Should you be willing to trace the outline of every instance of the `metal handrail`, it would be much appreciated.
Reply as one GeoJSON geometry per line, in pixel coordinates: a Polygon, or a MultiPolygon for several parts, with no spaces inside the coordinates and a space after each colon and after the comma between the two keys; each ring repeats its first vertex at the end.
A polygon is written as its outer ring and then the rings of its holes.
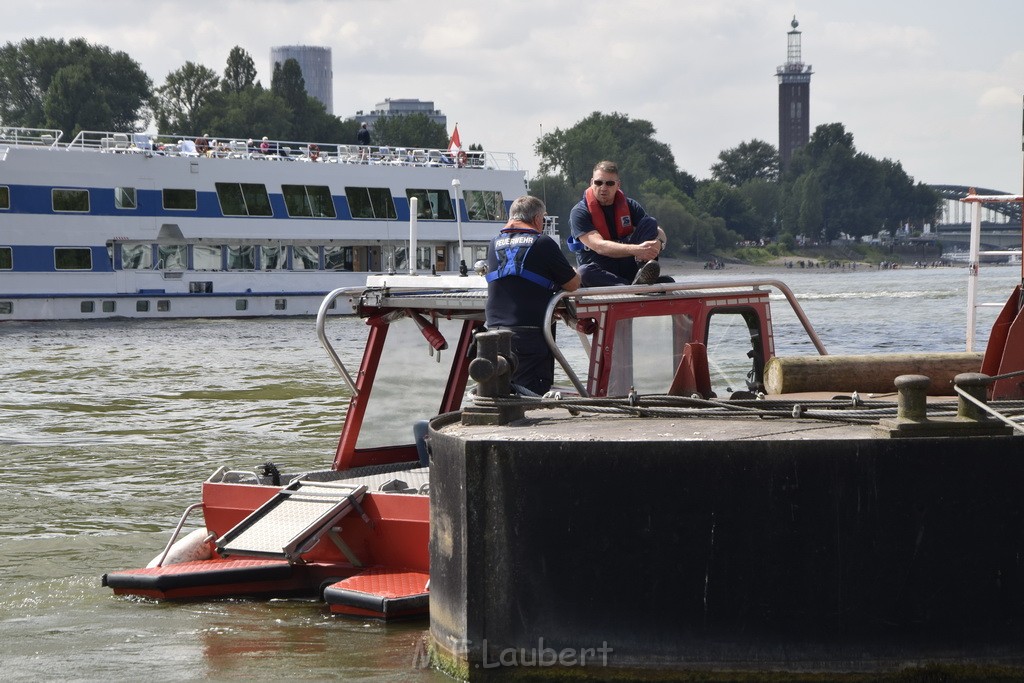
{"type": "Polygon", "coordinates": [[[157,567],[161,567],[167,556],[171,548],[175,542],[188,516],[197,508],[202,508],[204,504],[202,502],[195,503],[187,507],[159,558],[156,564],[157,567]]]}
{"type": "Polygon", "coordinates": [[[554,295],[548,305],[545,318],[549,323],[543,326],[544,336],[555,357],[573,385],[582,397],[589,397],[587,391],[556,344],[551,329],[555,306],[564,298],[577,299],[586,296],[606,296],[628,294],[669,293],[723,289],[773,287],[780,291],[784,296],[820,355],[829,355],[791,289],[782,281],[774,279],[751,279],[728,281],[719,280],[700,282],[674,283],[662,283],[650,285],[626,285],[622,286],[581,288],[571,292],[564,291],[554,295]]]}
{"type": "Polygon", "coordinates": [[[355,384],[340,358],[326,335],[325,328],[327,313],[332,303],[341,296],[355,292],[362,291],[363,288],[342,287],[331,291],[322,301],[317,314],[316,325],[316,331],[318,339],[354,397],[358,394],[355,384]]]}

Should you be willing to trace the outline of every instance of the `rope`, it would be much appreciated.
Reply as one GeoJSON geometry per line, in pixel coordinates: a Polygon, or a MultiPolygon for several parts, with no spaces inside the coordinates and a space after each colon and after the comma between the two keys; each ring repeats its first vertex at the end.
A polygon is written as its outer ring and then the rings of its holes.
{"type": "MultiPolygon", "coordinates": [[[[743,418],[806,419],[827,422],[853,424],[876,424],[880,419],[897,416],[897,403],[887,401],[865,401],[855,397],[847,401],[837,400],[784,400],[744,399],[732,401],[663,395],[642,396],[634,392],[625,397],[608,398],[547,396],[543,397],[514,396],[499,398],[473,396],[474,405],[485,408],[514,407],[526,410],[563,409],[574,415],[619,415],[647,418],[677,418],[698,417],[708,419],[728,419],[743,418]]],[[[1000,412],[988,407],[983,402],[979,405],[1016,429],[1024,431],[1013,419],[1024,423],[1024,401],[998,402],[1000,412]]],[[[933,417],[948,417],[958,414],[957,404],[929,405],[929,415],[933,417]]]]}

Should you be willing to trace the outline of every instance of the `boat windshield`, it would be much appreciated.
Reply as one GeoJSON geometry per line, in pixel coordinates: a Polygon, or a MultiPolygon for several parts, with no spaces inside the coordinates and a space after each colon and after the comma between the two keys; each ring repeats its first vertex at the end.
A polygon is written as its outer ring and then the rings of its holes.
{"type": "Polygon", "coordinates": [[[464,321],[439,319],[434,324],[451,346],[448,350],[434,351],[412,319],[403,318],[389,324],[381,360],[368,397],[365,414],[357,441],[358,449],[410,444],[414,442],[411,427],[415,421],[432,418],[440,411],[452,364],[455,349],[464,321]]]}

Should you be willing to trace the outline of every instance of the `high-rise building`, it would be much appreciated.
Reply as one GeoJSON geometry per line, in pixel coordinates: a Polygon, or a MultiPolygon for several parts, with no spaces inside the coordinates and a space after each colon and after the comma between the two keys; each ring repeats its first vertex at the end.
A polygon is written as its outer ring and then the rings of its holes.
{"type": "Polygon", "coordinates": [[[333,114],[333,78],[331,48],[327,47],[298,45],[271,47],[271,68],[273,72],[275,64],[282,64],[289,59],[295,59],[299,65],[305,84],[307,94],[315,98],[325,105],[327,113],[333,114]]]}
{"type": "Polygon", "coordinates": [[[803,64],[801,54],[801,32],[797,30],[798,22],[794,16],[791,24],[792,30],[788,32],[787,62],[776,69],[779,83],[779,149],[781,168],[786,169],[794,152],[809,142],[809,90],[812,71],[810,65],[803,64]]]}

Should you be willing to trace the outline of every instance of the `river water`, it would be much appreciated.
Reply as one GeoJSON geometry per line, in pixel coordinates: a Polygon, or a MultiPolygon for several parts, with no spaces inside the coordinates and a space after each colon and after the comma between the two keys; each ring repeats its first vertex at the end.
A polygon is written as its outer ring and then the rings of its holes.
{"type": "MultiPolygon", "coordinates": [[[[4,482],[0,495],[0,638],[3,681],[94,680],[309,679],[440,681],[447,678],[420,667],[425,622],[390,624],[332,617],[314,601],[229,601],[177,604],[118,598],[99,585],[103,572],[145,565],[162,547],[185,507],[199,500],[201,481],[221,465],[243,470],[271,459],[290,472],[326,467],[333,455],[346,401],[343,386],[316,340],[312,319],[238,321],[122,321],[87,323],[0,323],[0,466],[4,482]]],[[[881,271],[788,270],[770,273],[792,287],[829,352],[964,351],[967,270],[958,268],[881,271]]],[[[1002,302],[1022,277],[1018,266],[984,268],[979,279],[979,302],[1002,302]]],[[[777,352],[812,352],[806,342],[797,342],[797,319],[774,302],[777,352]]],[[[353,364],[359,353],[364,324],[353,318],[331,320],[332,337],[353,364]]],[[[979,312],[978,348],[982,348],[997,308],[979,312]]],[[[687,276],[702,279],[745,277],[743,268],[687,276]]]]}

